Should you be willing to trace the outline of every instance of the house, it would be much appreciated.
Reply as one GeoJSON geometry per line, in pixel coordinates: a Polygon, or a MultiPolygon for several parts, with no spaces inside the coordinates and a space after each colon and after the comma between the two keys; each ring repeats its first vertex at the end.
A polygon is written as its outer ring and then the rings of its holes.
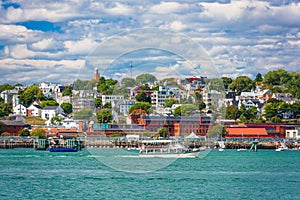
{"type": "Polygon", "coordinates": [[[1,120],[1,122],[3,122],[5,126],[5,132],[11,133],[14,136],[18,136],[18,132],[23,129],[25,128],[25,123],[23,121],[11,120],[1,120]]]}
{"type": "Polygon", "coordinates": [[[22,105],[23,104],[20,104],[16,105],[13,109],[13,113],[16,114],[20,114],[24,116],[27,116],[27,110],[26,106],[22,105]]]}
{"type": "Polygon", "coordinates": [[[102,95],[102,105],[104,105],[108,102],[110,102],[111,103],[112,107],[117,107],[119,104],[120,103],[124,100],[124,95],[102,95]]]}
{"type": "Polygon", "coordinates": [[[37,104],[33,104],[27,108],[27,116],[32,116],[41,117],[41,115],[42,107],[39,105],[37,104]]]}
{"type": "Polygon", "coordinates": [[[72,109],[73,107],[73,112],[76,112],[82,110],[94,110],[95,108],[95,103],[94,98],[82,98],[72,97],[71,99],[72,109]]]}
{"type": "Polygon", "coordinates": [[[60,114],[63,115],[65,114],[63,110],[60,106],[48,106],[44,107],[41,111],[41,118],[46,120],[50,120],[55,116],[60,114]]]}
{"type": "Polygon", "coordinates": [[[56,92],[56,88],[62,84],[50,82],[43,82],[39,84],[39,88],[46,97],[56,99],[57,97],[56,92]]]}

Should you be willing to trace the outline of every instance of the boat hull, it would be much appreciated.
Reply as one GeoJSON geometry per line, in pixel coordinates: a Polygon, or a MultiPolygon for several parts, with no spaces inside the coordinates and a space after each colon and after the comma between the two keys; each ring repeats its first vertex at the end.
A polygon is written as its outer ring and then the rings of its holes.
{"type": "Polygon", "coordinates": [[[141,153],[140,152],[139,157],[152,158],[154,157],[159,158],[194,158],[198,156],[199,152],[200,151],[196,151],[192,152],[178,153],[141,153]]]}
{"type": "Polygon", "coordinates": [[[54,147],[56,148],[51,148],[50,147],[49,152],[77,152],[78,150],[78,148],[76,147],[71,148],[59,147],[54,147]]]}

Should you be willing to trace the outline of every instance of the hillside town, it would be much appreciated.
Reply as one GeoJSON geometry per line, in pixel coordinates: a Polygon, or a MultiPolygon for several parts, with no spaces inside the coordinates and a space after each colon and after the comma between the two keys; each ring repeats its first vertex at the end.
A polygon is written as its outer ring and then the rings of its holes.
{"type": "Polygon", "coordinates": [[[43,82],[29,86],[18,84],[13,85],[3,84],[0,89],[1,93],[1,136],[33,136],[44,137],[64,135],[70,136],[123,137],[139,137],[166,138],[183,137],[193,134],[199,137],[212,137],[233,139],[237,138],[272,139],[284,138],[289,139],[300,139],[300,90],[299,86],[300,73],[288,72],[282,69],[271,71],[262,76],[259,72],[253,81],[248,76],[241,76],[234,79],[224,77],[220,78],[198,77],[187,77],[183,79],[171,78],[160,80],[150,74],[142,74],[135,78],[124,78],[119,82],[110,78],[106,78],[100,75],[98,69],[96,69],[90,80],[77,80],[69,84],[63,84],[52,82],[43,82]]]}

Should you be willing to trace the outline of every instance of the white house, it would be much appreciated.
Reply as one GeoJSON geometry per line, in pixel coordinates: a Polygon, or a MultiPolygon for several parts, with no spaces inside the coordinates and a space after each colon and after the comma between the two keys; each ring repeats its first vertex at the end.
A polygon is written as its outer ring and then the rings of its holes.
{"type": "Polygon", "coordinates": [[[47,106],[43,108],[41,112],[41,118],[46,120],[50,120],[55,116],[60,114],[64,115],[65,114],[63,110],[60,106],[47,106]]]}
{"type": "Polygon", "coordinates": [[[33,104],[27,108],[27,116],[36,116],[41,117],[42,107],[36,104],[33,104]]]}
{"type": "Polygon", "coordinates": [[[124,100],[124,95],[102,95],[102,105],[105,105],[105,103],[110,102],[112,105],[112,107],[115,107],[124,100]]]}
{"type": "Polygon", "coordinates": [[[13,109],[13,113],[16,114],[22,114],[20,115],[26,116],[27,114],[27,109],[24,105],[20,104],[16,105],[13,109]]]}

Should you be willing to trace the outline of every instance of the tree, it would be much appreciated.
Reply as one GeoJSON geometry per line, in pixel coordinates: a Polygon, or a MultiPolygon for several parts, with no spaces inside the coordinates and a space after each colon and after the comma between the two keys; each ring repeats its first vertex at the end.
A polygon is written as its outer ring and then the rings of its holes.
{"type": "Polygon", "coordinates": [[[241,76],[237,77],[229,86],[229,89],[231,89],[237,92],[238,96],[239,94],[240,96],[241,92],[250,92],[255,86],[254,82],[248,77],[246,76],[241,76]]]}
{"type": "Polygon", "coordinates": [[[107,123],[111,121],[112,119],[112,111],[108,109],[103,109],[97,112],[97,119],[99,123],[107,123]]]}
{"type": "Polygon", "coordinates": [[[4,131],[5,133],[5,125],[1,120],[0,123],[0,133],[1,135],[4,131]]]}
{"type": "Polygon", "coordinates": [[[32,131],[32,135],[35,137],[38,137],[40,139],[45,139],[46,137],[46,131],[43,129],[39,128],[37,129],[36,129],[32,131]]]}
{"type": "Polygon", "coordinates": [[[135,79],[131,78],[124,78],[121,80],[121,84],[125,87],[133,87],[137,84],[136,83],[135,79]]]}
{"type": "Polygon", "coordinates": [[[93,115],[93,111],[91,110],[81,110],[74,113],[74,119],[77,120],[89,120],[93,115]]]}
{"type": "Polygon", "coordinates": [[[136,83],[138,84],[153,83],[156,81],[157,81],[157,79],[154,75],[148,74],[142,74],[136,77],[136,83]]]}
{"type": "Polygon", "coordinates": [[[235,105],[230,105],[232,106],[228,106],[226,109],[226,119],[234,119],[234,121],[237,117],[238,111],[238,107],[235,105]]]}
{"type": "Polygon", "coordinates": [[[8,90],[12,90],[13,88],[13,86],[12,86],[7,83],[6,83],[2,85],[0,85],[0,92],[8,90]]]}
{"type": "Polygon", "coordinates": [[[135,98],[137,101],[142,102],[146,102],[151,103],[151,98],[149,95],[148,97],[145,91],[142,91],[136,95],[135,98]]]}
{"type": "Polygon", "coordinates": [[[161,127],[157,130],[157,134],[161,137],[166,138],[168,135],[168,129],[165,127],[161,127]]]}
{"type": "Polygon", "coordinates": [[[59,104],[54,100],[46,100],[41,102],[41,107],[43,108],[47,106],[58,106],[59,104]]]}
{"type": "Polygon", "coordinates": [[[0,102],[0,117],[3,117],[8,116],[11,112],[12,114],[12,103],[4,103],[0,102]]]}
{"type": "Polygon", "coordinates": [[[208,131],[207,135],[210,137],[224,137],[225,135],[226,130],[224,126],[222,125],[218,124],[214,126],[210,129],[208,131]]]}
{"type": "Polygon", "coordinates": [[[209,83],[208,88],[209,90],[224,91],[224,86],[223,79],[219,78],[213,78],[209,83]]]}
{"type": "Polygon", "coordinates": [[[62,125],[63,118],[60,116],[57,115],[51,118],[51,124],[56,125],[62,125]]]}
{"type": "Polygon", "coordinates": [[[225,90],[227,90],[229,85],[231,84],[233,80],[231,78],[225,77],[220,78],[222,79],[225,90]]]}
{"type": "Polygon", "coordinates": [[[19,131],[18,134],[19,136],[24,137],[30,136],[30,131],[27,129],[23,129],[19,131]]]}
{"type": "Polygon", "coordinates": [[[173,104],[177,104],[178,102],[178,100],[174,98],[168,98],[170,99],[165,99],[164,103],[164,107],[170,107],[168,108],[172,107],[173,104]]]}
{"type": "Polygon", "coordinates": [[[175,109],[173,114],[177,116],[190,116],[195,113],[196,110],[198,110],[197,106],[192,104],[184,104],[180,106],[179,106],[176,108],[175,109]]]}
{"type": "Polygon", "coordinates": [[[118,82],[116,81],[118,80],[114,80],[110,78],[108,79],[103,78],[105,77],[100,77],[97,84],[97,90],[101,92],[101,93],[105,95],[109,95],[113,94],[114,89],[118,82]]]}
{"type": "Polygon", "coordinates": [[[273,103],[267,103],[264,109],[264,114],[263,114],[266,119],[270,119],[278,115],[279,103],[280,102],[277,102],[273,103]]]}
{"type": "Polygon", "coordinates": [[[102,105],[102,98],[95,98],[94,101],[95,102],[95,106],[96,108],[100,108],[102,105]]]}
{"type": "Polygon", "coordinates": [[[73,110],[73,108],[71,103],[64,102],[66,103],[63,103],[60,105],[62,109],[63,109],[66,114],[69,114],[73,112],[72,108],[73,110]]]}
{"type": "Polygon", "coordinates": [[[152,106],[152,104],[147,102],[139,102],[137,103],[136,103],[130,107],[129,111],[130,115],[134,110],[141,109],[145,111],[146,111],[147,114],[149,114],[151,110],[152,106]]]}
{"type": "Polygon", "coordinates": [[[72,85],[74,89],[79,90],[92,90],[94,86],[95,87],[97,85],[97,81],[96,80],[92,80],[88,81],[89,80],[83,80],[85,81],[81,80],[78,79],[74,81],[72,85]]]}
{"type": "Polygon", "coordinates": [[[62,94],[62,96],[72,96],[72,88],[70,87],[66,87],[62,94]]]}
{"type": "Polygon", "coordinates": [[[111,109],[112,107],[112,106],[111,102],[106,102],[103,106],[104,109],[111,109]]]}
{"type": "Polygon", "coordinates": [[[291,79],[291,78],[290,74],[286,71],[282,69],[277,69],[279,70],[270,71],[264,76],[263,81],[268,85],[281,85],[285,83],[289,80],[291,79]]]}
{"type": "Polygon", "coordinates": [[[198,108],[200,111],[206,108],[206,105],[202,100],[198,100],[198,108]]]}
{"type": "Polygon", "coordinates": [[[19,98],[21,103],[27,105],[29,105],[37,99],[36,97],[40,90],[39,91],[39,86],[35,84],[34,85],[27,87],[24,91],[20,92],[20,96],[19,98]]]}
{"type": "Polygon", "coordinates": [[[264,81],[263,80],[262,75],[259,73],[258,73],[255,78],[255,81],[256,83],[264,81]]]}

